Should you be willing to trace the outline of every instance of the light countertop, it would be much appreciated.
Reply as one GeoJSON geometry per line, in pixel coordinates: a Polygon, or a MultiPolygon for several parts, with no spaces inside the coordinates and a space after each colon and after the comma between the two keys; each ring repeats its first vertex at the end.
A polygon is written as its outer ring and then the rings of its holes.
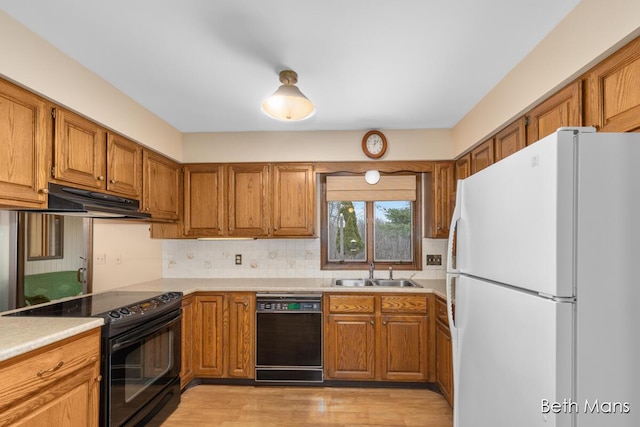
{"type": "Polygon", "coordinates": [[[81,333],[103,325],[105,320],[98,318],[89,318],[13,317],[0,316],[0,362],[47,345],[81,333]]]}
{"type": "MultiPolygon", "coordinates": [[[[179,291],[187,295],[196,292],[231,292],[235,291],[256,292],[362,292],[373,293],[388,292],[433,293],[446,299],[445,280],[431,280],[411,279],[424,287],[420,288],[409,287],[405,288],[377,287],[332,287],[332,279],[308,278],[288,278],[284,279],[268,278],[217,278],[195,279],[164,278],[119,288],[118,291],[155,291],[160,292],[179,291]]],[[[103,326],[104,322],[102,318],[16,317],[0,316],[0,362],[97,327],[103,326]]]]}
{"type": "Polygon", "coordinates": [[[445,280],[433,280],[411,279],[423,288],[413,287],[400,288],[388,287],[331,287],[332,279],[310,278],[216,278],[196,279],[164,278],[119,288],[118,290],[145,291],[158,291],[162,292],[181,291],[186,295],[196,292],[236,291],[257,292],[364,292],[368,293],[393,292],[424,293],[434,293],[442,298],[446,298],[445,280]]]}

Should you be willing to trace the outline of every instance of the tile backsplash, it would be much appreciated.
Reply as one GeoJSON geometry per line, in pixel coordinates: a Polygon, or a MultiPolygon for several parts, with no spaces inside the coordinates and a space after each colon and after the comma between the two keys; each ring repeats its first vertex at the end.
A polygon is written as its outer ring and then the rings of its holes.
{"type": "MultiPolygon", "coordinates": [[[[355,271],[320,270],[320,239],[260,239],[256,240],[163,240],[163,278],[238,278],[251,277],[274,278],[294,278],[299,277],[310,278],[361,277],[367,273],[366,269],[355,271]],[[242,264],[236,266],[236,255],[241,255],[242,264]]],[[[441,239],[423,239],[422,254],[423,271],[399,271],[395,273],[396,277],[410,277],[424,279],[445,279],[447,240],[441,239]],[[426,265],[427,255],[442,255],[442,265],[426,265]]],[[[375,277],[385,277],[386,272],[378,271],[375,277]]]]}

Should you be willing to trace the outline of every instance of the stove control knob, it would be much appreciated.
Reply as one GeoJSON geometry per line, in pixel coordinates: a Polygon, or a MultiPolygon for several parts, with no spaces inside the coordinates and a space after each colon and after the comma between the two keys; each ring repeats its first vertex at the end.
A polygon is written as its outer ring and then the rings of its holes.
{"type": "Polygon", "coordinates": [[[119,312],[115,311],[111,311],[108,316],[114,319],[117,319],[121,317],[119,312]]]}
{"type": "Polygon", "coordinates": [[[164,301],[166,301],[170,299],[170,295],[168,294],[162,294],[160,298],[164,301]]]}
{"type": "Polygon", "coordinates": [[[126,308],[121,308],[119,311],[119,313],[126,316],[126,315],[130,315],[131,313],[131,312],[128,308],[124,307],[126,308]]]}

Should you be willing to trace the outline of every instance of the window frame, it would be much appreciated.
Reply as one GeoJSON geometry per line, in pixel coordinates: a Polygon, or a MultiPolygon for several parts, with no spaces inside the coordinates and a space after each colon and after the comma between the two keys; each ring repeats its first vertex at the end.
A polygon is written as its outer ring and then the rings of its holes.
{"type": "Polygon", "coordinates": [[[334,173],[320,174],[320,185],[321,189],[320,200],[320,231],[321,249],[320,266],[321,270],[368,270],[370,265],[373,261],[377,269],[384,270],[391,267],[395,270],[422,270],[422,174],[417,172],[402,172],[402,174],[416,176],[416,200],[412,202],[412,232],[413,262],[374,262],[374,228],[375,214],[372,201],[365,201],[366,223],[366,256],[364,261],[328,261],[328,207],[326,189],[326,176],[339,176],[362,175],[358,173],[334,173]]]}

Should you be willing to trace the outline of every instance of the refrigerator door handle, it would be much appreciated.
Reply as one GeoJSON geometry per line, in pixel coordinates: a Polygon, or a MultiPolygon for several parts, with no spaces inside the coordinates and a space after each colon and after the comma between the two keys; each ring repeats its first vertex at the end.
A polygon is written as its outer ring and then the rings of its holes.
{"type": "Polygon", "coordinates": [[[447,255],[447,267],[446,269],[447,273],[459,273],[459,269],[457,267],[453,267],[453,253],[454,241],[456,234],[457,224],[460,218],[461,214],[461,210],[460,205],[461,205],[462,181],[458,180],[457,184],[456,197],[456,201],[449,229],[449,233],[447,255]]]}
{"type": "MultiPolygon", "coordinates": [[[[453,296],[452,283],[453,279],[459,276],[456,274],[446,273],[446,287],[447,309],[447,313],[448,321],[451,335],[452,343],[457,341],[458,330],[454,322],[453,313],[453,296]]],[[[455,352],[454,355],[455,358],[455,352]]]]}

